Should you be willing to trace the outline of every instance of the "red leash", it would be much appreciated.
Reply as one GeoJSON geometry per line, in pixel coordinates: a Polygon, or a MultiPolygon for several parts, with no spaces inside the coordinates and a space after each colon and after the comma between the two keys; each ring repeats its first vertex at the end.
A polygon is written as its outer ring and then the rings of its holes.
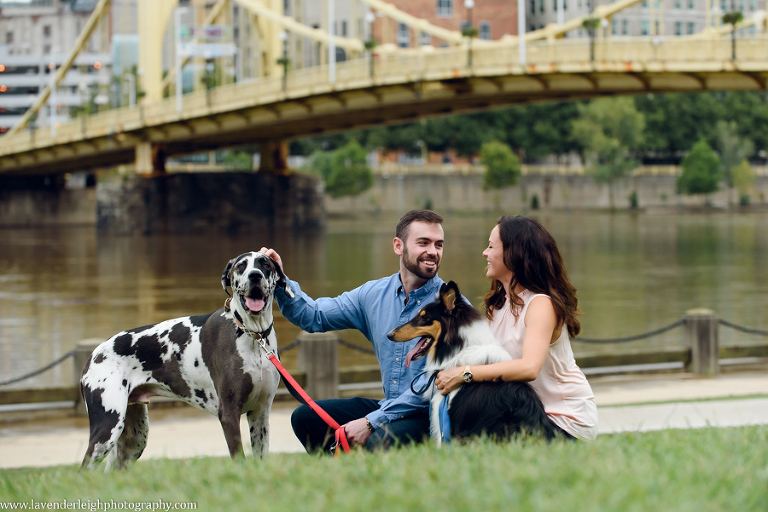
{"type": "MultiPolygon", "coordinates": [[[[345,453],[350,453],[350,448],[344,428],[341,426],[308,395],[288,372],[280,362],[275,354],[263,345],[262,346],[267,352],[267,356],[286,381],[298,393],[308,406],[314,410],[327,425],[335,431],[335,437],[337,445],[341,447],[345,453]]],[[[340,452],[334,449],[334,456],[338,456],[340,452]]]]}

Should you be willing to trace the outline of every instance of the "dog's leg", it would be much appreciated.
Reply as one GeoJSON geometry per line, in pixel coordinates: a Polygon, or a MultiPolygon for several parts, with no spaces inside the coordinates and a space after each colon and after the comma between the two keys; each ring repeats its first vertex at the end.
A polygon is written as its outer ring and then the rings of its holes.
{"type": "Polygon", "coordinates": [[[226,410],[220,408],[218,416],[229,450],[231,458],[244,457],[244,452],[242,444],[240,426],[240,408],[235,408],[226,410]]]}
{"type": "Polygon", "coordinates": [[[127,408],[123,431],[118,440],[114,450],[115,454],[114,463],[116,469],[123,469],[139,458],[146,446],[149,426],[147,407],[145,403],[139,404],[131,404],[127,408]]]}
{"type": "Polygon", "coordinates": [[[109,410],[105,408],[102,402],[103,389],[99,389],[93,392],[87,387],[83,387],[83,394],[89,416],[90,430],[89,443],[81,467],[91,469],[97,466],[113,449],[123,431],[125,418],[125,410],[109,410]]]}
{"type": "Polygon", "coordinates": [[[250,439],[254,458],[258,457],[263,458],[269,451],[269,414],[271,407],[269,406],[262,406],[248,412],[247,416],[249,425],[250,439]]]}

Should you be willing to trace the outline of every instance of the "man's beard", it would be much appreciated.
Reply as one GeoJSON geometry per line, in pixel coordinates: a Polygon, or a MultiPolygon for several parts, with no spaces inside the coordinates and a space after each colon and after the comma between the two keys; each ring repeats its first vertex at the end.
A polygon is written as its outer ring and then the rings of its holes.
{"type": "Polygon", "coordinates": [[[430,279],[436,275],[439,265],[439,260],[436,258],[429,258],[425,257],[421,260],[433,260],[437,263],[435,266],[424,270],[419,265],[419,261],[411,260],[408,250],[404,248],[403,255],[404,266],[409,271],[418,277],[426,280],[430,279]]]}

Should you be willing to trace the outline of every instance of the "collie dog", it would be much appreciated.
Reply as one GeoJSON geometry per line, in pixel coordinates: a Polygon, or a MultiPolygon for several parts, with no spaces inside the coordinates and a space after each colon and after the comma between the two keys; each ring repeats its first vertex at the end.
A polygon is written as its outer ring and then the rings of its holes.
{"type": "MultiPolygon", "coordinates": [[[[518,434],[541,436],[551,440],[555,435],[555,426],[547,416],[540,400],[532,388],[525,382],[511,381],[477,382],[464,385],[444,396],[434,386],[431,379],[426,392],[431,392],[430,411],[431,434],[439,446],[445,440],[484,435],[497,439],[505,439],[518,434]],[[440,425],[446,423],[444,412],[441,420],[441,404],[446,397],[449,403],[442,405],[443,412],[446,406],[450,425],[448,430],[440,425]]],[[[462,298],[455,281],[442,285],[436,301],[425,306],[411,320],[388,333],[388,338],[398,343],[421,337],[406,357],[406,367],[412,361],[426,356],[425,372],[434,376],[441,370],[472,365],[481,365],[505,361],[512,358],[493,336],[486,318],[462,298]]]]}

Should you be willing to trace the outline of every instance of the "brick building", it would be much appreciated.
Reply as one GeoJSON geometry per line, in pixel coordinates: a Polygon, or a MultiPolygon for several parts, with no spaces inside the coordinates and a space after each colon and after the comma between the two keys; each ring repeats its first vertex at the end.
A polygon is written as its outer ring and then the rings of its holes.
{"type": "MultiPolygon", "coordinates": [[[[505,35],[517,35],[517,0],[474,0],[474,7],[468,10],[464,0],[387,0],[395,7],[414,16],[427,20],[434,25],[451,30],[459,31],[471,21],[472,25],[478,29],[478,39],[498,39],[505,35]]],[[[446,45],[444,41],[423,33],[416,33],[409,27],[392,19],[377,17],[373,25],[374,37],[382,44],[394,44],[400,47],[413,47],[427,45],[438,47],[446,45]]]]}

